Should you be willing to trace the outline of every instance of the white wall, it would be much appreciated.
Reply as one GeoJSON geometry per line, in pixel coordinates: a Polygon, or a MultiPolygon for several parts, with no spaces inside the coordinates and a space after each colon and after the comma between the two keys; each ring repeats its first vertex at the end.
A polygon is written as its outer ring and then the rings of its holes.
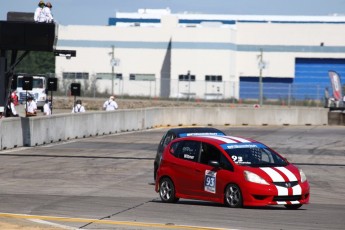
{"type": "MultiPolygon", "coordinates": [[[[143,95],[160,96],[160,81],[163,62],[166,56],[168,43],[172,41],[170,78],[171,76],[170,97],[176,97],[183,91],[188,90],[199,98],[205,98],[205,93],[213,93],[215,89],[219,87],[223,98],[238,97],[239,92],[238,83],[240,76],[259,76],[258,57],[261,47],[263,51],[263,58],[267,65],[263,72],[263,76],[270,77],[282,77],[293,78],[295,69],[295,57],[336,58],[345,58],[345,52],[325,51],[328,47],[344,47],[345,28],[344,24],[320,23],[239,23],[229,26],[212,27],[199,25],[194,28],[178,25],[177,17],[173,15],[167,15],[162,18],[161,27],[127,27],[105,26],[59,26],[59,36],[58,49],[76,49],[77,57],[67,60],[60,57],[56,59],[56,76],[61,77],[63,72],[88,72],[90,76],[97,73],[111,73],[110,56],[111,46],[115,44],[115,58],[120,59],[120,65],[115,67],[115,73],[123,73],[124,80],[114,85],[116,94],[143,95]],[[138,81],[129,81],[130,73],[145,74],[153,74],[157,77],[152,91],[153,83],[138,81]],[[187,73],[187,71],[196,76],[196,82],[191,82],[190,86],[186,87],[185,82],[178,83],[178,75],[187,73]],[[204,83],[205,75],[222,75],[223,83],[204,83]],[[66,40],[70,43],[75,42],[76,45],[63,45],[66,40]],[[319,45],[323,43],[325,50],[319,45]]],[[[99,92],[111,89],[110,80],[98,80],[99,92]]]]}

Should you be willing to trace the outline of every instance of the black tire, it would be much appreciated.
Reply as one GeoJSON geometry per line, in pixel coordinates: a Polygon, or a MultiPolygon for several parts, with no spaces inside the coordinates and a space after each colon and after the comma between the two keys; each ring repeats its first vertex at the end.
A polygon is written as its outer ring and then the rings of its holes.
{"type": "Polygon", "coordinates": [[[174,203],[178,201],[179,200],[175,195],[175,188],[173,183],[170,178],[164,177],[166,178],[161,179],[159,185],[159,194],[162,201],[162,202],[167,203],[174,203]]]}
{"type": "Polygon", "coordinates": [[[237,185],[233,184],[229,184],[226,188],[224,197],[225,203],[228,207],[235,208],[241,208],[243,205],[243,200],[240,188],[237,185]]]}
{"type": "Polygon", "coordinates": [[[301,204],[294,204],[290,205],[284,205],[287,209],[294,210],[295,210],[301,207],[303,205],[301,204]]]}

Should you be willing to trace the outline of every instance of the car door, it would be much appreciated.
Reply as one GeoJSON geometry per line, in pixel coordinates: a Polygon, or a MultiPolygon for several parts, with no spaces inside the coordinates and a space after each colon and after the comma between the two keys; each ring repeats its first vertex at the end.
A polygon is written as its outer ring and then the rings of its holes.
{"type": "Polygon", "coordinates": [[[174,155],[176,158],[171,167],[173,168],[174,174],[175,182],[179,192],[188,195],[193,195],[197,187],[196,177],[195,164],[199,157],[200,147],[200,141],[186,140],[181,142],[176,150],[175,149],[174,155]]]}
{"type": "Polygon", "coordinates": [[[196,192],[198,195],[207,199],[214,200],[221,198],[225,186],[233,175],[233,166],[225,156],[222,151],[215,146],[211,144],[202,142],[201,147],[199,160],[196,164],[196,178],[197,188],[196,192]],[[219,163],[219,167],[214,167],[210,165],[210,161],[215,161],[219,163]]]}

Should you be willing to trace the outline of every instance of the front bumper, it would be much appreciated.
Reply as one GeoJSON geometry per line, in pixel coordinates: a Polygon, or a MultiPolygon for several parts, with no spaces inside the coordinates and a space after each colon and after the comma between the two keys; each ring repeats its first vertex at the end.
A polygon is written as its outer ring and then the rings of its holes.
{"type": "Polygon", "coordinates": [[[303,183],[299,183],[294,187],[289,188],[285,188],[286,194],[279,194],[278,190],[283,189],[273,184],[268,185],[264,185],[247,182],[242,189],[243,201],[243,206],[256,206],[279,205],[304,204],[309,204],[310,191],[310,187],[307,181],[303,183]]]}

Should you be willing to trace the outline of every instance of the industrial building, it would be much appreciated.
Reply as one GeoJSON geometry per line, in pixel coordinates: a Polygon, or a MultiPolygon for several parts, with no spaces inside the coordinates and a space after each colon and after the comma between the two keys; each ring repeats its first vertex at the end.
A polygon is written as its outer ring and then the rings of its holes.
{"type": "Polygon", "coordinates": [[[318,100],[322,98],[325,87],[331,88],[328,71],[332,70],[338,72],[341,76],[345,76],[345,16],[298,16],[220,15],[184,13],[176,14],[167,9],[141,9],[133,13],[117,12],[114,17],[109,18],[108,25],[101,26],[59,25],[57,49],[76,50],[77,56],[70,59],[56,58],[56,74],[62,87],[67,88],[71,82],[81,82],[82,90],[121,95],[173,98],[221,99],[256,99],[260,96],[269,99],[280,99],[288,97],[318,100]]]}

